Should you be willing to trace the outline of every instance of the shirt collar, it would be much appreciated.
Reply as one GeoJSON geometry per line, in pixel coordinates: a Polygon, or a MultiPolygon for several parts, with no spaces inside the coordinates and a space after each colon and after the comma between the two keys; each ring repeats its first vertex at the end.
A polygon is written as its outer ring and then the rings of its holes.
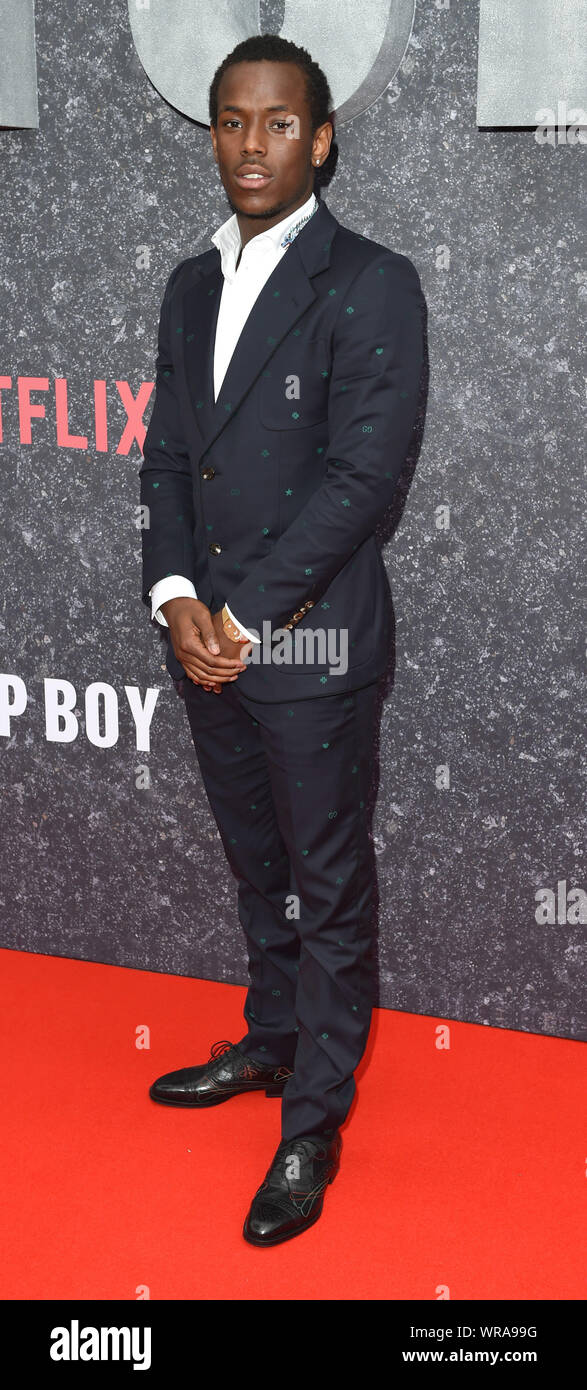
{"type": "MultiPolygon", "coordinates": [[[[314,211],[317,201],[313,192],[305,203],[272,227],[258,234],[247,243],[242,252],[241,266],[252,248],[254,256],[258,253],[278,255],[283,237],[299,221],[314,211]]],[[[222,224],[212,236],[211,240],[220,252],[222,272],[225,279],[232,281],[236,272],[236,263],[241,246],[241,240],[237,217],[235,212],[222,224]]]]}

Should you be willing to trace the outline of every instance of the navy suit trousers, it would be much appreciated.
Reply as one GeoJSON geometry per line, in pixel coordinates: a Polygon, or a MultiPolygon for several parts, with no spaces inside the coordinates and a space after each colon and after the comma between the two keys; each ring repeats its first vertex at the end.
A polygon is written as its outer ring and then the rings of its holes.
{"type": "Polygon", "coordinates": [[[259,702],[244,695],[237,680],[215,695],[185,679],[185,703],[195,749],[208,798],[230,866],[238,881],[238,910],[247,945],[250,982],[243,1010],[248,1030],[238,1044],[251,1057],[295,1069],[285,1087],[282,1104],[282,1138],[287,1139],[338,1127],[347,1116],[355,1091],[354,1071],[366,1047],[372,1013],[375,961],[373,931],[374,859],[368,825],[368,802],[372,765],[377,681],[355,691],[289,702],[259,702]]]}

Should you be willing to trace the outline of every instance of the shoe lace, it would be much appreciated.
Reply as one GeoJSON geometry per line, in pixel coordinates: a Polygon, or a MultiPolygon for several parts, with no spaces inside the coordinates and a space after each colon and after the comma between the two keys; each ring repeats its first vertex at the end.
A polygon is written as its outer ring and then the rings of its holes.
{"type": "Polygon", "coordinates": [[[230,1040],[220,1040],[213,1043],[210,1051],[210,1055],[212,1058],[216,1058],[228,1049],[229,1050],[233,1048],[234,1046],[230,1040]]]}
{"type": "Polygon", "coordinates": [[[327,1151],[327,1142],[319,1139],[301,1138],[291,1140],[282,1140],[278,1147],[278,1154],[281,1162],[285,1157],[300,1152],[305,1157],[317,1157],[322,1158],[326,1157],[327,1151]]]}

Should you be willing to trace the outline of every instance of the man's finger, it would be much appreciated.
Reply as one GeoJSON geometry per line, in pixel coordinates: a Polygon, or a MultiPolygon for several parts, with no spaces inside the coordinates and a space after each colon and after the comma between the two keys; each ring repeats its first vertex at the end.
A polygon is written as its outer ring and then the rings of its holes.
{"type": "Polygon", "coordinates": [[[224,672],[234,672],[245,668],[245,664],[238,658],[229,658],[218,655],[213,655],[201,641],[195,637],[184,639],[179,648],[180,654],[178,658],[183,663],[182,654],[193,657],[200,663],[208,674],[212,676],[224,672]]]}
{"type": "Polygon", "coordinates": [[[236,679],[239,673],[234,671],[215,673],[211,672],[198,661],[188,654],[179,654],[178,659],[188,674],[196,679],[202,684],[224,684],[236,679]]]}

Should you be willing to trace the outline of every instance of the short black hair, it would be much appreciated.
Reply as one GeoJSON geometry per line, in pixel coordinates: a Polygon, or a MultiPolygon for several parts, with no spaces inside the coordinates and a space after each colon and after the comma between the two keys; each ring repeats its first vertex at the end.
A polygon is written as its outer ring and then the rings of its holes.
{"type": "Polygon", "coordinates": [[[209,91],[209,124],[216,126],[218,117],[218,91],[221,78],[228,68],[241,62],[269,61],[294,63],[305,73],[312,132],[329,120],[332,106],[332,97],[327,79],[323,71],[306,49],[275,34],[252,35],[238,44],[226,57],[215,72],[209,91]]]}

